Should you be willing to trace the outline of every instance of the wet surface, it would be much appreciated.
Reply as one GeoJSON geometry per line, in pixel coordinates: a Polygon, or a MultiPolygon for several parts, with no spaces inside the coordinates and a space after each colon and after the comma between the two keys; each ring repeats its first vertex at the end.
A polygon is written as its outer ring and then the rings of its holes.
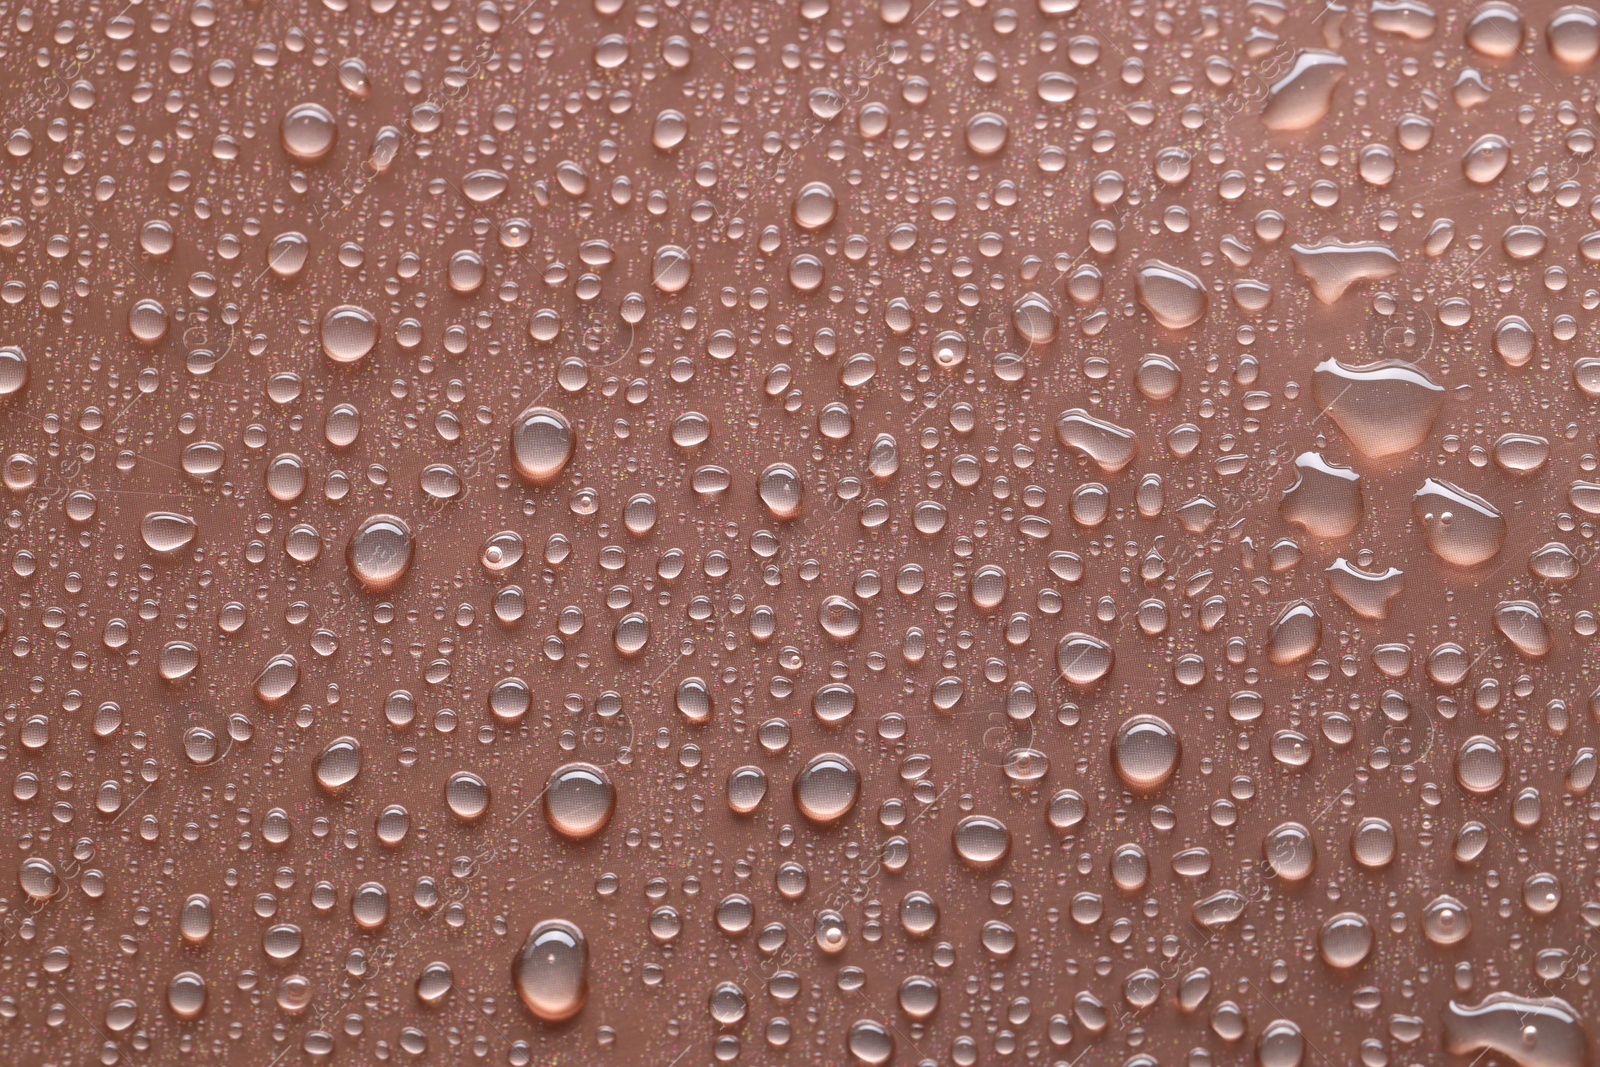
{"type": "Polygon", "coordinates": [[[0,205],[1,702],[0,1061],[22,1063],[904,1063],[1585,1065],[1594,1057],[1600,689],[1595,643],[1600,182],[1595,177],[1600,13],[1551,3],[919,3],[728,5],[377,0],[298,5],[0,5],[4,203],[0,205]]]}

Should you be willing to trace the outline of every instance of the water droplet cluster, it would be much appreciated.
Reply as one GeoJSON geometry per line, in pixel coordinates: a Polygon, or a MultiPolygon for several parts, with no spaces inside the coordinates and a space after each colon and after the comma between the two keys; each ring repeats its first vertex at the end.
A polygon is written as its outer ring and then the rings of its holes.
{"type": "Polygon", "coordinates": [[[1598,536],[1600,12],[1584,5],[1372,0],[1360,3],[804,0],[784,5],[333,0],[307,8],[197,0],[174,7],[81,3],[0,10],[7,185],[0,197],[0,779],[8,854],[0,880],[0,1061],[21,1063],[986,1064],[1412,1064],[1447,1055],[1534,1067],[1593,1063],[1600,892],[1598,536]]]}

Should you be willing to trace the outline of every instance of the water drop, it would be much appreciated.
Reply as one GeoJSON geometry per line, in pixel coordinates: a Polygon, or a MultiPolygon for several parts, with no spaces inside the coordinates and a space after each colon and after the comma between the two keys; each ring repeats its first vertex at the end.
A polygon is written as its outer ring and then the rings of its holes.
{"type": "Polygon", "coordinates": [[[788,463],[775,463],[763,470],[758,479],[758,496],[773,518],[782,521],[791,521],[801,515],[803,496],[803,484],[797,469],[788,463]]]}
{"type": "Polygon", "coordinates": [[[1457,782],[1467,792],[1480,795],[1494,792],[1504,783],[1506,775],[1506,762],[1504,753],[1498,743],[1490,737],[1481,734],[1471,736],[1461,743],[1456,756],[1455,771],[1457,782]]]}
{"type": "Polygon", "coordinates": [[[1092,635],[1081,633],[1069,633],[1060,639],[1057,646],[1056,655],[1058,671],[1064,679],[1081,688],[1088,688],[1097,684],[1110,674],[1115,660],[1113,649],[1108,643],[1092,635]]]}
{"type": "Polygon", "coordinates": [[[206,983],[200,975],[191,971],[177,973],[169,982],[167,993],[168,1005],[174,1016],[183,1021],[190,1021],[199,1017],[205,1010],[207,995],[206,983]]]}
{"type": "Polygon", "coordinates": [[[323,106],[313,103],[303,103],[287,109],[282,118],[280,129],[282,145],[291,158],[304,163],[320,161],[331,152],[337,142],[338,126],[332,114],[323,106]]]}
{"type": "Polygon", "coordinates": [[[1570,5],[1557,9],[1546,26],[1545,35],[1551,55],[1561,63],[1575,67],[1590,64],[1600,53],[1600,15],[1590,8],[1579,5],[1570,5]]]}
{"type": "Polygon", "coordinates": [[[447,806],[452,815],[462,822],[476,822],[488,812],[491,801],[491,791],[484,779],[473,772],[458,771],[449,776],[445,785],[445,798],[447,806]]]}
{"type": "Polygon", "coordinates": [[[587,840],[601,833],[609,823],[615,808],[616,794],[610,778],[600,767],[585,762],[571,762],[556,768],[547,781],[541,800],[546,820],[552,829],[564,838],[575,841],[587,840]]]}
{"type": "Polygon", "coordinates": [[[562,1023],[576,1016],[585,1005],[588,995],[589,946],[583,932],[573,923],[558,919],[543,920],[533,927],[513,963],[513,982],[524,1005],[535,1018],[547,1023],[562,1023]]]}
{"type": "Polygon", "coordinates": [[[1009,829],[999,820],[989,816],[975,815],[965,817],[958,822],[952,832],[952,844],[956,854],[968,867],[983,871],[991,870],[1003,864],[1011,850],[1011,835],[1009,829]]]}
{"type": "Polygon", "coordinates": [[[847,817],[853,809],[860,792],[861,778],[852,762],[845,756],[835,753],[822,753],[811,758],[795,777],[793,787],[794,802],[797,809],[809,822],[821,827],[832,826],[847,817]]]}
{"type": "Polygon", "coordinates": [[[358,362],[372,352],[378,340],[379,330],[376,318],[366,309],[352,305],[338,305],[329,309],[322,317],[320,331],[322,349],[325,355],[335,363],[346,364],[358,362]]]}
{"type": "Polygon", "coordinates": [[[999,154],[1005,147],[1008,137],[1008,125],[1005,118],[993,112],[978,112],[970,117],[966,125],[966,138],[968,146],[973,153],[981,157],[991,157],[999,154]]]}
{"type": "Polygon", "coordinates": [[[537,487],[550,485],[559,478],[574,454],[576,443],[572,426],[564,415],[550,408],[534,406],[525,410],[512,422],[510,446],[512,463],[517,473],[529,484],[537,487]]]}
{"type": "Polygon", "coordinates": [[[412,563],[415,550],[415,540],[410,525],[396,516],[381,513],[370,516],[360,524],[351,536],[346,548],[346,563],[351,574],[367,592],[384,593],[393,589],[404,578],[412,563]]]}
{"type": "Polygon", "coordinates": [[[1166,720],[1154,715],[1140,714],[1127,719],[1118,729],[1112,747],[1112,764],[1119,778],[1129,790],[1139,794],[1148,794],[1158,791],[1170,781],[1181,760],[1181,744],[1178,734],[1166,720]]]}
{"type": "Polygon", "coordinates": [[[361,771],[362,753],[360,742],[354,737],[342,736],[329,743],[316,758],[313,770],[316,783],[331,796],[341,796],[353,786],[361,771]]]}
{"type": "Polygon", "coordinates": [[[175,512],[153,511],[146,514],[141,523],[141,536],[147,546],[153,551],[164,556],[176,556],[193,543],[198,535],[198,525],[192,517],[175,512]]]}

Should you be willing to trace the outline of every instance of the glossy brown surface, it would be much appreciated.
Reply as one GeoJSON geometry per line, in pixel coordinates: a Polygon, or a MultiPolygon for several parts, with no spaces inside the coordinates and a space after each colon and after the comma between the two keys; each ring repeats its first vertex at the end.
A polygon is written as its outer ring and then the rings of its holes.
{"type": "Polygon", "coordinates": [[[1592,1061],[1597,896],[1595,518],[1600,512],[1596,134],[1600,13],[1557,4],[922,2],[730,4],[393,1],[0,6],[4,203],[0,205],[1,700],[0,1063],[606,1063],[1490,1064],[1572,1067],[1592,1061]]]}

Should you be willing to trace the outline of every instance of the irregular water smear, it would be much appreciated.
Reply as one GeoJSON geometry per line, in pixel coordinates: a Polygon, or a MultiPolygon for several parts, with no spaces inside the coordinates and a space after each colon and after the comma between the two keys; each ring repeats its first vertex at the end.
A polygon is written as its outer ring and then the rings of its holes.
{"type": "Polygon", "coordinates": [[[1428,548],[1444,561],[1462,567],[1477,566],[1497,556],[1508,536],[1505,516],[1488,500],[1444,480],[1429,478],[1413,497],[1413,509],[1428,548]]]}
{"type": "Polygon", "coordinates": [[[1283,494],[1280,510],[1285,519],[1300,526],[1315,537],[1330,540],[1346,537],[1360,525],[1365,511],[1361,476],[1352,469],[1331,463],[1318,452],[1304,452],[1293,462],[1298,479],[1283,494]]]}
{"type": "Polygon", "coordinates": [[[1381,280],[1391,276],[1400,268],[1399,257],[1388,245],[1377,242],[1362,242],[1350,243],[1332,239],[1315,244],[1294,244],[1290,250],[1297,270],[1306,278],[1318,300],[1326,304],[1336,303],[1351,286],[1364,282],[1381,280]]]}
{"type": "Polygon", "coordinates": [[[1289,71],[1270,88],[1268,99],[1261,113],[1261,121],[1270,131],[1291,132],[1308,129],[1325,118],[1331,107],[1334,91],[1346,75],[1347,61],[1336,53],[1320,49],[1302,49],[1296,55],[1289,71]]]}
{"type": "Polygon", "coordinates": [[[1062,413],[1056,420],[1055,427],[1057,436],[1062,445],[1076,451],[1089,458],[1107,474],[1119,473],[1131,463],[1137,451],[1136,436],[1132,430],[1092,415],[1080,408],[1073,408],[1062,413]]]}
{"type": "Polygon", "coordinates": [[[1159,259],[1152,259],[1140,264],[1136,276],[1136,291],[1140,304],[1165,328],[1177,330],[1192,326],[1204,316],[1209,302],[1204,284],[1194,273],[1159,259]]]}
{"type": "Polygon", "coordinates": [[[1391,603],[1403,590],[1403,571],[1392,566],[1377,572],[1361,568],[1340,556],[1325,571],[1328,587],[1354,612],[1364,618],[1379,620],[1388,617],[1391,603]]]}
{"type": "Polygon", "coordinates": [[[1352,367],[1331,358],[1313,368],[1313,393],[1320,408],[1364,457],[1382,459],[1416,450],[1428,437],[1446,396],[1443,388],[1411,364],[1390,360],[1352,367]]]}
{"type": "Polygon", "coordinates": [[[1495,991],[1476,1004],[1464,1004],[1451,1000],[1444,1011],[1445,1045],[1449,1052],[1463,1057],[1490,1051],[1504,1056],[1521,1067],[1585,1067],[1590,1061],[1588,1034],[1579,1014],[1566,1000],[1556,997],[1530,997],[1495,991]]]}

